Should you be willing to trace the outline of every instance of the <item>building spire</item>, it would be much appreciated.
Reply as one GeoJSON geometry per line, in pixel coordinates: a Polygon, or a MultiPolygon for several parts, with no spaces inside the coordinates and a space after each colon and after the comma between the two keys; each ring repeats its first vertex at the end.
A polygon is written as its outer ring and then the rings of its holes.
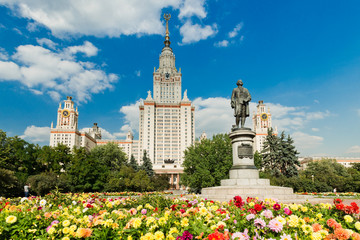
{"type": "Polygon", "coordinates": [[[165,42],[164,40],[165,47],[170,47],[170,39],[169,34],[168,21],[170,20],[171,16],[171,14],[164,14],[163,16],[166,21],[166,31],[165,42]]]}

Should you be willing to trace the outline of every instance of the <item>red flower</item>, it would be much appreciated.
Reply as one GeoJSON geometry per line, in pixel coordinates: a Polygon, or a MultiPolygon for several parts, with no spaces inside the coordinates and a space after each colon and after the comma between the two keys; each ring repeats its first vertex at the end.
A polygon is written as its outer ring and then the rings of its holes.
{"type": "Polygon", "coordinates": [[[254,209],[258,212],[260,212],[262,209],[262,205],[258,204],[255,204],[254,209]]]}
{"type": "Polygon", "coordinates": [[[338,198],[336,199],[334,199],[334,204],[336,205],[337,204],[341,204],[342,202],[342,200],[338,198]]]}
{"type": "Polygon", "coordinates": [[[281,208],[280,204],[277,204],[277,203],[273,205],[273,209],[276,211],[280,210],[281,208]]]}

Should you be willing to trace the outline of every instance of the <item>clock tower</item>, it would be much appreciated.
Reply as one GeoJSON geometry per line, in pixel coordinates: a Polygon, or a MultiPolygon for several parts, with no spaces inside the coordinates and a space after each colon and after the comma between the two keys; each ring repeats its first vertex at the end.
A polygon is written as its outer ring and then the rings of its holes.
{"type": "MultiPolygon", "coordinates": [[[[259,101],[258,105],[257,106],[257,112],[253,114],[253,128],[256,133],[254,144],[254,152],[258,151],[259,152],[263,151],[263,146],[265,141],[268,134],[268,129],[273,127],[272,126],[272,119],[269,106],[266,110],[266,107],[263,101],[259,101]]],[[[274,131],[274,135],[277,135],[277,128],[275,127],[274,131]]]]}
{"type": "Polygon", "coordinates": [[[78,110],[74,108],[74,103],[71,96],[67,96],[67,98],[64,102],[63,108],[61,102],[59,105],[58,111],[57,124],[56,128],[58,129],[62,129],[77,130],[78,128],[78,110]]]}

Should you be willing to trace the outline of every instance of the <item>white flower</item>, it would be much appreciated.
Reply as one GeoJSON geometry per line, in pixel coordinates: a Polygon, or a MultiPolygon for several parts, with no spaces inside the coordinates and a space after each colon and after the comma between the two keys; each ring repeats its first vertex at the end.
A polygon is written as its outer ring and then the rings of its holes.
{"type": "Polygon", "coordinates": [[[85,208],[81,211],[84,213],[89,209],[87,208],[85,208]]]}
{"type": "Polygon", "coordinates": [[[72,204],[75,205],[78,203],[76,201],[72,201],[72,204]]]}
{"type": "Polygon", "coordinates": [[[45,206],[47,202],[45,199],[42,199],[40,202],[41,207],[42,206],[45,206]]]}

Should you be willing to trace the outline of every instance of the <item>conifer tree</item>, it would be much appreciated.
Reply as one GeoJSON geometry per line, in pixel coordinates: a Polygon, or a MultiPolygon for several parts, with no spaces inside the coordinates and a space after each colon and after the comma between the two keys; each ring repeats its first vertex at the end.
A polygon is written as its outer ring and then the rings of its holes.
{"type": "Polygon", "coordinates": [[[142,164],[140,168],[140,170],[144,170],[147,174],[148,176],[152,177],[154,174],[154,169],[153,171],[151,160],[148,158],[146,150],[144,150],[144,156],[143,154],[142,164]]]}
{"type": "Polygon", "coordinates": [[[131,167],[136,171],[138,171],[140,167],[135,159],[136,158],[132,155],[131,154],[130,163],[129,161],[129,166],[131,167]]]}

